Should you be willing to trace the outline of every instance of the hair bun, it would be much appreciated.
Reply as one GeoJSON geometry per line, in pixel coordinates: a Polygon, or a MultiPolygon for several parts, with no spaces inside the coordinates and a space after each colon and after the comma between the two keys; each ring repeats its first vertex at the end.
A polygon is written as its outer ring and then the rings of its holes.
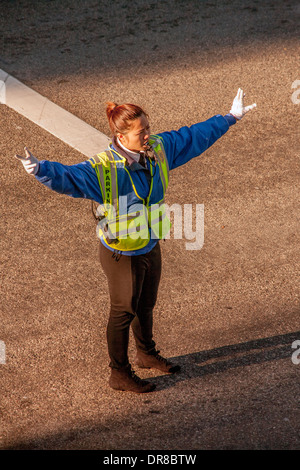
{"type": "Polygon", "coordinates": [[[108,118],[110,129],[115,137],[118,133],[123,133],[128,131],[132,125],[132,121],[144,115],[148,118],[148,115],[144,112],[142,108],[136,105],[128,103],[123,104],[119,105],[113,102],[106,102],[106,113],[108,118]]]}
{"type": "Polygon", "coordinates": [[[111,117],[114,110],[118,105],[117,103],[111,102],[107,102],[106,105],[106,113],[109,120],[110,118],[111,117]]]}

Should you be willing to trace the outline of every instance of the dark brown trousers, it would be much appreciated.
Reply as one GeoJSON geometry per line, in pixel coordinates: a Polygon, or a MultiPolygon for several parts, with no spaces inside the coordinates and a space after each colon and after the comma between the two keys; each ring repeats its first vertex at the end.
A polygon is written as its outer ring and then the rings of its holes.
{"type": "Polygon", "coordinates": [[[119,259],[100,242],[100,261],[108,282],[110,298],[110,313],[107,328],[107,335],[108,351],[110,359],[110,367],[118,369],[129,364],[128,351],[130,325],[132,329],[137,349],[148,353],[155,349],[155,343],[153,339],[153,309],[156,302],[161,273],[161,254],[159,241],[150,252],[142,255],[130,256],[122,255],[119,259]]]}

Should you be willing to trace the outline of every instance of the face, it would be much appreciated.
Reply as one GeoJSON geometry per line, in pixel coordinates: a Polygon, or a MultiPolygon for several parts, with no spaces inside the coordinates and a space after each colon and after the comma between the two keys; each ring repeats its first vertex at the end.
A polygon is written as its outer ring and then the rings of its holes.
{"type": "Polygon", "coordinates": [[[133,121],[129,131],[125,134],[118,134],[118,137],[123,146],[130,150],[134,152],[139,152],[144,150],[148,142],[150,135],[150,128],[148,120],[146,116],[142,114],[142,116],[138,118],[133,121]]]}

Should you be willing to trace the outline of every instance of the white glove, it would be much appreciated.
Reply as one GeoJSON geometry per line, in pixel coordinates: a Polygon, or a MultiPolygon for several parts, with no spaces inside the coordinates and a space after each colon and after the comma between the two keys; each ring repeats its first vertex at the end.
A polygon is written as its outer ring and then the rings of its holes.
{"type": "Polygon", "coordinates": [[[33,156],[31,152],[25,146],[25,151],[26,157],[21,156],[16,154],[15,157],[19,159],[22,163],[27,173],[35,175],[38,171],[39,167],[39,162],[37,158],[33,156]]]}
{"type": "Polygon", "coordinates": [[[243,119],[241,118],[249,111],[256,107],[256,103],[254,103],[245,107],[243,102],[245,94],[244,94],[242,89],[239,88],[236,97],[235,96],[230,112],[237,120],[243,119]]]}

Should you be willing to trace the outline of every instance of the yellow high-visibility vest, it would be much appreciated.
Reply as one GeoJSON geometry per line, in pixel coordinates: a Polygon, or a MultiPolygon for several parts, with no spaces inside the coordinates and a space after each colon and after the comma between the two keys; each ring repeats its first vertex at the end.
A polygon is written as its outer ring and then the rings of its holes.
{"type": "MultiPolygon", "coordinates": [[[[163,187],[163,197],[159,200],[153,200],[153,195],[155,191],[153,187],[153,178],[151,178],[150,190],[147,199],[143,200],[139,195],[131,177],[130,173],[126,167],[126,159],[115,151],[110,149],[104,152],[98,154],[89,160],[96,172],[103,200],[103,204],[98,207],[97,211],[98,215],[102,215],[97,226],[97,235],[109,246],[119,251],[132,251],[140,249],[146,246],[151,238],[163,239],[170,232],[171,224],[166,212],[164,198],[169,179],[169,168],[162,141],[158,136],[151,135],[149,142],[152,147],[157,158],[157,164],[159,168],[160,179],[163,187]],[[129,176],[135,195],[135,200],[129,202],[126,199],[126,211],[120,211],[120,204],[124,203],[123,199],[126,195],[119,195],[118,186],[118,178],[129,176]]],[[[150,165],[151,176],[153,176],[153,167],[150,165]]]]}

